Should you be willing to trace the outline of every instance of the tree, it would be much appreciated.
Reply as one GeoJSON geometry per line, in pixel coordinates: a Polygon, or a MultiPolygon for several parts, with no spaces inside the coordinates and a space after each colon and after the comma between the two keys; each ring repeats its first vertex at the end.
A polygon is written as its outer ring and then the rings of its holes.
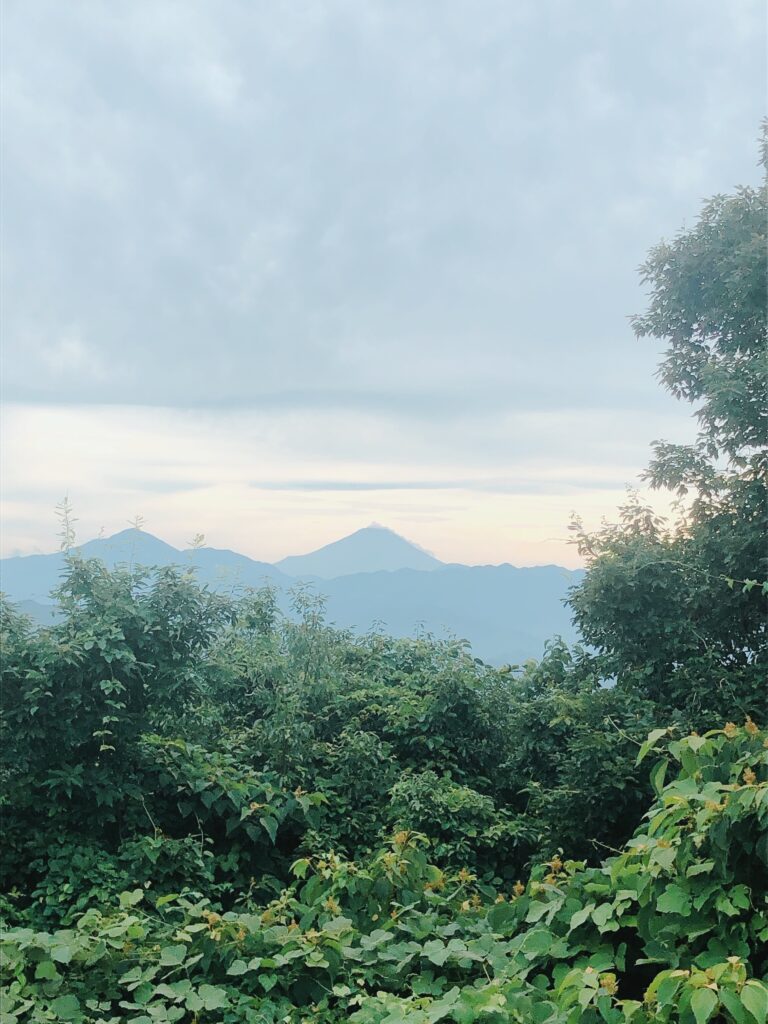
{"type": "MultiPolygon", "coordinates": [[[[656,441],[646,477],[653,488],[669,488],[685,501],[684,511],[671,527],[634,497],[622,510],[620,522],[589,536],[575,523],[579,548],[590,560],[589,572],[570,600],[585,640],[596,647],[608,674],[656,699],[704,718],[719,715],[736,704],[764,717],[768,711],[766,677],[768,546],[768,360],[766,252],[767,185],[765,173],[761,184],[709,199],[695,227],[654,248],[640,271],[650,290],[648,310],[632,320],[637,335],[667,342],[658,377],[672,394],[695,405],[700,430],[693,446],[656,441]]],[[[767,172],[768,129],[764,128],[761,164],[767,172]]]]}

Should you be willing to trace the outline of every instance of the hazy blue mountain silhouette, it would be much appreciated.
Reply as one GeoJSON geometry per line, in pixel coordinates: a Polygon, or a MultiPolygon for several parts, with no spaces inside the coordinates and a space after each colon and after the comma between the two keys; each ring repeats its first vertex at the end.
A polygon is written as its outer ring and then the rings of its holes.
{"type": "MultiPolygon", "coordinates": [[[[555,635],[576,639],[569,612],[563,603],[568,590],[584,573],[553,566],[518,568],[509,565],[469,566],[444,564],[393,532],[379,527],[369,527],[311,554],[284,559],[276,566],[227,550],[206,547],[181,551],[144,531],[127,529],[113,536],[90,541],[78,549],[84,557],[98,558],[110,567],[129,565],[194,567],[199,580],[219,592],[233,592],[270,583],[277,589],[281,607],[290,610],[290,590],[299,580],[313,577],[312,586],[326,599],[328,621],[362,634],[376,625],[393,636],[411,636],[420,629],[439,636],[452,635],[469,641],[476,656],[493,663],[516,662],[541,656],[546,641],[555,635]],[[368,572],[371,562],[380,566],[383,559],[386,567],[368,572]],[[322,572],[335,574],[329,578],[320,578],[322,572]]],[[[66,565],[62,553],[7,558],[0,561],[0,589],[36,620],[48,625],[56,616],[51,593],[59,584],[66,565]]]]}
{"type": "MultiPolygon", "coordinates": [[[[226,549],[203,548],[180,550],[145,531],[129,528],[107,538],[97,538],[75,548],[84,558],[97,558],[110,568],[118,566],[195,566],[201,582],[214,586],[219,590],[228,590],[240,587],[261,587],[267,581],[286,584],[291,581],[270,563],[260,562],[226,549]]],[[[0,560],[0,588],[12,601],[28,600],[45,604],[51,601],[51,593],[59,584],[65,568],[65,557],[61,554],[18,556],[0,560]]]]}
{"type": "Polygon", "coordinates": [[[520,568],[504,564],[484,566],[448,565],[433,573],[408,570],[350,575],[323,582],[317,589],[327,595],[327,616],[339,625],[364,633],[378,620],[383,631],[394,636],[412,636],[416,627],[440,636],[451,635],[470,641],[474,653],[490,663],[518,662],[541,656],[546,641],[557,634],[572,642],[577,638],[569,611],[563,603],[568,589],[582,578],[584,571],[570,571],[554,565],[520,568]]]}
{"type": "Polygon", "coordinates": [[[276,563],[277,567],[288,575],[296,577],[316,577],[327,579],[363,572],[395,571],[405,569],[428,571],[440,568],[444,564],[425,551],[388,528],[380,526],[369,526],[305,555],[287,557],[276,563]]]}

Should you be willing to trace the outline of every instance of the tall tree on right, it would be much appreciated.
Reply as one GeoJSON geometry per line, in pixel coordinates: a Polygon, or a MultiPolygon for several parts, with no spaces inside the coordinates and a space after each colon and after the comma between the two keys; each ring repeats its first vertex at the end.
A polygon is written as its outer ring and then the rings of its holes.
{"type": "Polygon", "coordinates": [[[648,310],[632,320],[637,336],[663,340],[667,346],[659,371],[660,382],[675,396],[694,405],[700,431],[692,446],[656,441],[646,478],[653,488],[669,488],[682,498],[680,517],[671,526],[633,496],[621,511],[620,522],[588,535],[575,521],[576,540],[590,567],[585,579],[571,594],[571,605],[585,641],[596,649],[603,673],[703,725],[742,713],[768,718],[768,360],[766,242],[768,215],[768,126],[763,126],[760,186],[738,188],[733,195],[719,195],[706,202],[696,226],[653,248],[640,272],[650,291],[648,310]]]}

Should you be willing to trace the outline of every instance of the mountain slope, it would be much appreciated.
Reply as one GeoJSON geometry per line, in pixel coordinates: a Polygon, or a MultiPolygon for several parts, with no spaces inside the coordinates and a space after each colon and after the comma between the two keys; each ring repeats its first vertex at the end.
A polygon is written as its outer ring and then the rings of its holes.
{"type": "Polygon", "coordinates": [[[390,529],[379,526],[370,526],[303,556],[290,556],[276,563],[277,567],[288,575],[329,579],[362,572],[396,571],[402,569],[429,571],[440,568],[443,563],[390,529]]]}
{"type": "Polygon", "coordinates": [[[318,590],[327,595],[327,617],[338,625],[363,634],[376,622],[386,634],[411,637],[419,627],[438,636],[452,635],[470,641],[474,654],[491,663],[520,662],[542,655],[546,641],[558,634],[570,643],[577,640],[569,609],[563,604],[568,590],[583,577],[583,570],[570,571],[557,566],[518,568],[506,564],[495,566],[449,566],[427,573],[409,570],[352,575],[318,583],[318,590]]]}
{"type": "MultiPolygon", "coordinates": [[[[117,566],[169,566],[196,567],[199,581],[223,592],[245,587],[261,587],[267,580],[279,584],[290,584],[285,576],[271,564],[257,561],[226,549],[201,548],[182,551],[142,530],[126,529],[108,538],[97,538],[74,549],[86,558],[98,558],[111,569],[117,566]]],[[[65,555],[58,552],[46,555],[16,556],[0,560],[0,589],[12,600],[50,604],[52,591],[58,586],[65,569],[65,555]]]]}

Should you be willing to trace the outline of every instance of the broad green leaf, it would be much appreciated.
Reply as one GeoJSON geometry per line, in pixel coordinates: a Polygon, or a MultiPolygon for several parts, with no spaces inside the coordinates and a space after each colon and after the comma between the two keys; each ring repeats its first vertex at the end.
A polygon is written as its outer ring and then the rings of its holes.
{"type": "Polygon", "coordinates": [[[657,795],[661,794],[664,784],[665,778],[669,763],[666,759],[662,759],[655,765],[650,774],[650,780],[654,791],[657,795]]]}
{"type": "Polygon", "coordinates": [[[718,995],[711,988],[700,988],[695,990],[691,998],[690,1006],[697,1024],[705,1024],[710,1018],[715,1011],[719,1003],[718,995]]]}
{"type": "Polygon", "coordinates": [[[79,1000],[76,996],[70,994],[59,996],[50,1003],[50,1008],[59,1020],[68,1022],[80,1020],[82,1017],[79,1000]]]}
{"type": "Polygon", "coordinates": [[[641,746],[636,759],[636,765],[640,764],[655,745],[662,737],[666,736],[668,732],[668,728],[659,728],[650,732],[647,739],[641,746]]]}
{"type": "Polygon", "coordinates": [[[422,951],[424,956],[437,966],[442,966],[450,955],[450,951],[438,938],[425,944],[422,951]]]}
{"type": "Polygon", "coordinates": [[[768,986],[756,979],[750,979],[744,986],[741,993],[741,1000],[743,1005],[752,1016],[758,1024],[765,1024],[768,1020],[768,986]]]}
{"type": "Polygon", "coordinates": [[[715,862],[712,860],[708,860],[690,866],[686,872],[686,877],[693,877],[702,874],[709,873],[715,868],[715,862]]]}
{"type": "Polygon", "coordinates": [[[570,921],[569,930],[573,931],[587,921],[589,918],[596,905],[593,903],[586,904],[586,906],[579,910],[574,912],[570,921]]]}
{"type": "Polygon", "coordinates": [[[691,901],[690,894],[677,885],[671,884],[666,889],[659,897],[656,904],[656,910],[660,913],[671,913],[683,915],[687,915],[691,909],[691,901]]]}
{"type": "Polygon", "coordinates": [[[268,816],[264,816],[259,819],[260,822],[269,835],[273,844],[275,844],[278,826],[278,822],[274,817],[268,816]]]}
{"type": "Polygon", "coordinates": [[[663,979],[659,985],[656,995],[660,1007],[664,1007],[672,1002],[681,984],[682,979],[679,977],[672,977],[671,976],[663,979]]]}
{"type": "Polygon", "coordinates": [[[160,952],[160,966],[176,966],[180,965],[184,962],[188,948],[182,944],[164,946],[160,952]]]}
{"type": "Polygon", "coordinates": [[[228,1005],[228,996],[226,990],[218,986],[214,986],[209,984],[201,984],[198,989],[198,994],[203,1003],[204,1008],[207,1010],[221,1009],[228,1005]]]}
{"type": "Polygon", "coordinates": [[[291,865],[291,873],[296,877],[301,879],[305,878],[311,862],[306,858],[300,858],[291,865]]]}
{"type": "Polygon", "coordinates": [[[128,908],[136,905],[144,899],[144,890],[137,888],[131,891],[125,891],[120,893],[119,900],[121,908],[128,908]]]}
{"type": "Polygon", "coordinates": [[[744,1008],[737,994],[727,989],[720,989],[719,996],[721,1003],[727,1010],[737,1024],[753,1024],[747,1012],[744,1008]]]}
{"type": "Polygon", "coordinates": [[[39,980],[57,980],[60,976],[53,961],[45,960],[38,963],[35,970],[35,978],[39,980]]]}

